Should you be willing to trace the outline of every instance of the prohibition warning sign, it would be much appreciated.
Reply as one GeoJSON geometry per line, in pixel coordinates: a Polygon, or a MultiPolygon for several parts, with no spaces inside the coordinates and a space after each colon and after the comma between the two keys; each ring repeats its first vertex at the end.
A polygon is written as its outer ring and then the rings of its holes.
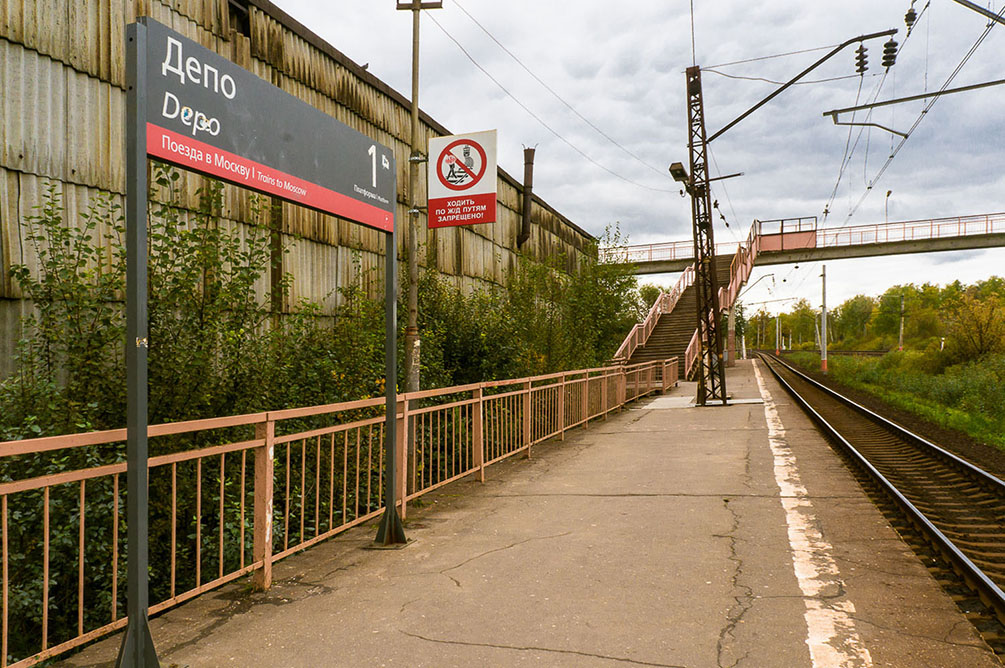
{"type": "Polygon", "coordinates": [[[496,217],[496,130],[435,138],[429,141],[430,157],[428,179],[429,188],[428,211],[428,226],[432,228],[494,222],[496,217]]]}
{"type": "Polygon", "coordinates": [[[449,144],[441,151],[437,160],[437,177],[444,186],[455,191],[466,191],[478,184],[485,174],[487,161],[485,151],[481,145],[469,139],[460,139],[449,144]]]}

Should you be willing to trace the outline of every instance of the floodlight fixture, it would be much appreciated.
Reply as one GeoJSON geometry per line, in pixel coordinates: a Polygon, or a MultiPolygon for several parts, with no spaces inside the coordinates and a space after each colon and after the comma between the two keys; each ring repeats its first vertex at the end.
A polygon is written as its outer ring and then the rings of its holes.
{"type": "Polygon", "coordinates": [[[669,172],[675,181],[687,184],[691,180],[685,168],[681,162],[674,162],[669,167],[669,172]]]}

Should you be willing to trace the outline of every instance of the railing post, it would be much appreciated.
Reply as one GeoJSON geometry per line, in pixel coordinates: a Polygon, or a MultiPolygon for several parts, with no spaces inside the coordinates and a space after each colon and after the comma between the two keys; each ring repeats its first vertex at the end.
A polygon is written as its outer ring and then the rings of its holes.
{"type": "Polygon", "coordinates": [[[582,401],[584,420],[584,428],[588,429],[590,413],[589,412],[589,371],[586,371],[584,375],[584,388],[582,401]]]}
{"type": "Polygon", "coordinates": [[[474,398],[477,400],[472,409],[472,430],[473,466],[478,469],[478,477],[479,481],[484,483],[485,479],[484,472],[484,448],[483,425],[483,390],[480,385],[474,392],[474,398]]]}
{"type": "Polygon", "coordinates": [[[414,477],[409,475],[408,462],[408,454],[409,442],[408,431],[409,424],[408,411],[409,403],[406,395],[403,399],[399,394],[397,411],[401,413],[398,417],[396,454],[398,458],[398,465],[395,469],[399,479],[397,482],[399,490],[400,517],[403,521],[406,517],[407,507],[408,477],[414,477]]]}
{"type": "Polygon", "coordinates": [[[254,493],[253,560],[262,564],[253,572],[252,582],[255,589],[262,591],[270,589],[272,580],[272,550],[274,463],[274,448],[275,422],[266,414],[266,421],[256,424],[256,439],[264,439],[265,443],[254,450],[254,493]]]}
{"type": "Polygon", "coordinates": [[[610,381],[610,375],[609,370],[605,370],[603,373],[601,388],[601,402],[604,422],[608,420],[608,415],[610,408],[608,403],[609,395],[609,390],[608,386],[610,381]]]}
{"type": "Polygon", "coordinates": [[[565,414],[566,392],[566,378],[563,373],[560,378],[560,398],[558,408],[558,414],[561,440],[565,441],[565,414]]]}
{"type": "Polygon", "coordinates": [[[531,458],[532,436],[532,430],[531,407],[532,381],[528,380],[524,384],[524,388],[526,393],[523,398],[523,435],[524,443],[527,449],[527,458],[531,458]]]}
{"type": "Polygon", "coordinates": [[[621,366],[618,382],[617,397],[619,414],[626,402],[627,386],[627,374],[624,366],[621,366]]]}

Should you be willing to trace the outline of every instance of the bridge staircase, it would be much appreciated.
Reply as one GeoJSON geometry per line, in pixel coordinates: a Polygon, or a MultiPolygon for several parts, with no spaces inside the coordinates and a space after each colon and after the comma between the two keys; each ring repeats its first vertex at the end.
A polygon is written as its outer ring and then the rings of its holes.
{"type": "MultiPolygon", "coordinates": [[[[683,272],[676,285],[668,292],[661,292],[643,322],[634,326],[613,359],[628,365],[673,357],[684,360],[678,367],[681,378],[689,377],[700,351],[696,326],[697,295],[694,285],[694,264],[683,272]]],[[[716,263],[720,308],[724,311],[731,308],[752,270],[758,247],[756,226],[752,228],[746,244],[740,244],[733,256],[718,256],[716,263]]]]}

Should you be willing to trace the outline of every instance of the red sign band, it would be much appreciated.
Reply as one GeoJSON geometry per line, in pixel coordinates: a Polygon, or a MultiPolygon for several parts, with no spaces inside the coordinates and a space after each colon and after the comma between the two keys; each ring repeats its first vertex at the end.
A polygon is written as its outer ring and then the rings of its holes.
{"type": "MultiPolygon", "coordinates": [[[[393,213],[365,203],[323,187],[215,147],[195,139],[160,127],[147,122],[147,154],[187,169],[208,174],[237,185],[278,197],[327,213],[338,215],[390,233],[393,228],[393,213]]],[[[362,196],[377,199],[379,195],[363,190],[362,196]]]]}

